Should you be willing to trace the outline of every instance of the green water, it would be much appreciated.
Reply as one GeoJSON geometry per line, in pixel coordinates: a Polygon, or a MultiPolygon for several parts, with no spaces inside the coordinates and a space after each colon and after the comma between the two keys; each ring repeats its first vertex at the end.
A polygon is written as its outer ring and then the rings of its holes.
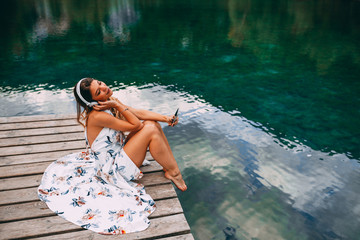
{"type": "Polygon", "coordinates": [[[1,2],[0,15],[3,24],[0,41],[0,116],[71,113],[75,111],[71,91],[74,84],[82,77],[89,76],[103,80],[115,88],[117,96],[127,103],[169,114],[180,106],[182,120],[177,129],[164,128],[189,186],[189,192],[178,194],[196,239],[226,239],[222,231],[227,225],[237,229],[237,239],[356,239],[360,234],[359,176],[360,170],[360,126],[360,1],[275,1],[211,0],[95,1],[73,0],[51,1],[14,0],[1,2]]]}

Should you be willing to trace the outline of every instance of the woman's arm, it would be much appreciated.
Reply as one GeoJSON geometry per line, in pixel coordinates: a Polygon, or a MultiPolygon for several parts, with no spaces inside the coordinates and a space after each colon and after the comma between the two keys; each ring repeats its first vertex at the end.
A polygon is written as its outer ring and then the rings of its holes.
{"type": "Polygon", "coordinates": [[[128,106],[127,107],[138,119],[143,120],[150,120],[162,122],[165,122],[172,126],[174,126],[177,124],[178,120],[178,117],[174,123],[172,123],[172,118],[173,120],[174,116],[168,116],[157,113],[151,111],[140,109],[136,109],[132,107],[128,106]]]}
{"type": "Polygon", "coordinates": [[[150,120],[163,122],[167,122],[169,117],[164,115],[163,115],[153,112],[146,110],[140,109],[136,109],[132,107],[128,106],[127,107],[138,119],[143,120],[150,120]]]}
{"type": "Polygon", "coordinates": [[[99,112],[93,115],[95,121],[92,121],[99,127],[105,127],[117,130],[124,131],[138,131],[143,127],[143,123],[130,111],[128,107],[121,103],[114,101],[108,101],[104,102],[99,102],[99,105],[94,106],[94,110],[100,111],[105,110],[111,108],[115,108],[125,117],[126,121],[118,119],[104,112],[99,112]]]}

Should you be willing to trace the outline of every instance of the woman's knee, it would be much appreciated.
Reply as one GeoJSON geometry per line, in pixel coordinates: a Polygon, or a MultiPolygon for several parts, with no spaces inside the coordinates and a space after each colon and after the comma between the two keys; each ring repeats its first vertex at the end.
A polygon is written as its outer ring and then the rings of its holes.
{"type": "Polygon", "coordinates": [[[143,122],[144,126],[144,129],[148,130],[146,131],[151,131],[155,133],[158,132],[160,132],[161,128],[160,124],[158,122],[149,120],[147,120],[143,122]]]}
{"type": "Polygon", "coordinates": [[[158,124],[160,123],[156,121],[154,122],[155,126],[159,129],[158,130],[162,131],[162,128],[160,124],[158,124]]]}

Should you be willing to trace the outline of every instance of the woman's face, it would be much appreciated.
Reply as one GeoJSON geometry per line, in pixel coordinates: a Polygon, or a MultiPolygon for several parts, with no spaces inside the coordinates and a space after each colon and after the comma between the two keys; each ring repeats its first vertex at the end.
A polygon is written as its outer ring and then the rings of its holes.
{"type": "Polygon", "coordinates": [[[104,82],[94,79],[91,83],[90,88],[90,92],[93,100],[98,101],[104,101],[108,100],[111,95],[112,97],[113,92],[112,91],[104,82]]]}

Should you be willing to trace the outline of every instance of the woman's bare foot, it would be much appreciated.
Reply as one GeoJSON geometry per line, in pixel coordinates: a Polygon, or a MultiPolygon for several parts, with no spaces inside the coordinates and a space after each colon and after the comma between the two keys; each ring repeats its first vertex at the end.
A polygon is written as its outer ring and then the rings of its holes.
{"type": "Polygon", "coordinates": [[[182,191],[186,191],[187,189],[187,187],[182,177],[180,172],[179,172],[176,174],[171,175],[169,172],[170,171],[165,171],[165,177],[173,182],[176,186],[176,187],[182,191]]]}

